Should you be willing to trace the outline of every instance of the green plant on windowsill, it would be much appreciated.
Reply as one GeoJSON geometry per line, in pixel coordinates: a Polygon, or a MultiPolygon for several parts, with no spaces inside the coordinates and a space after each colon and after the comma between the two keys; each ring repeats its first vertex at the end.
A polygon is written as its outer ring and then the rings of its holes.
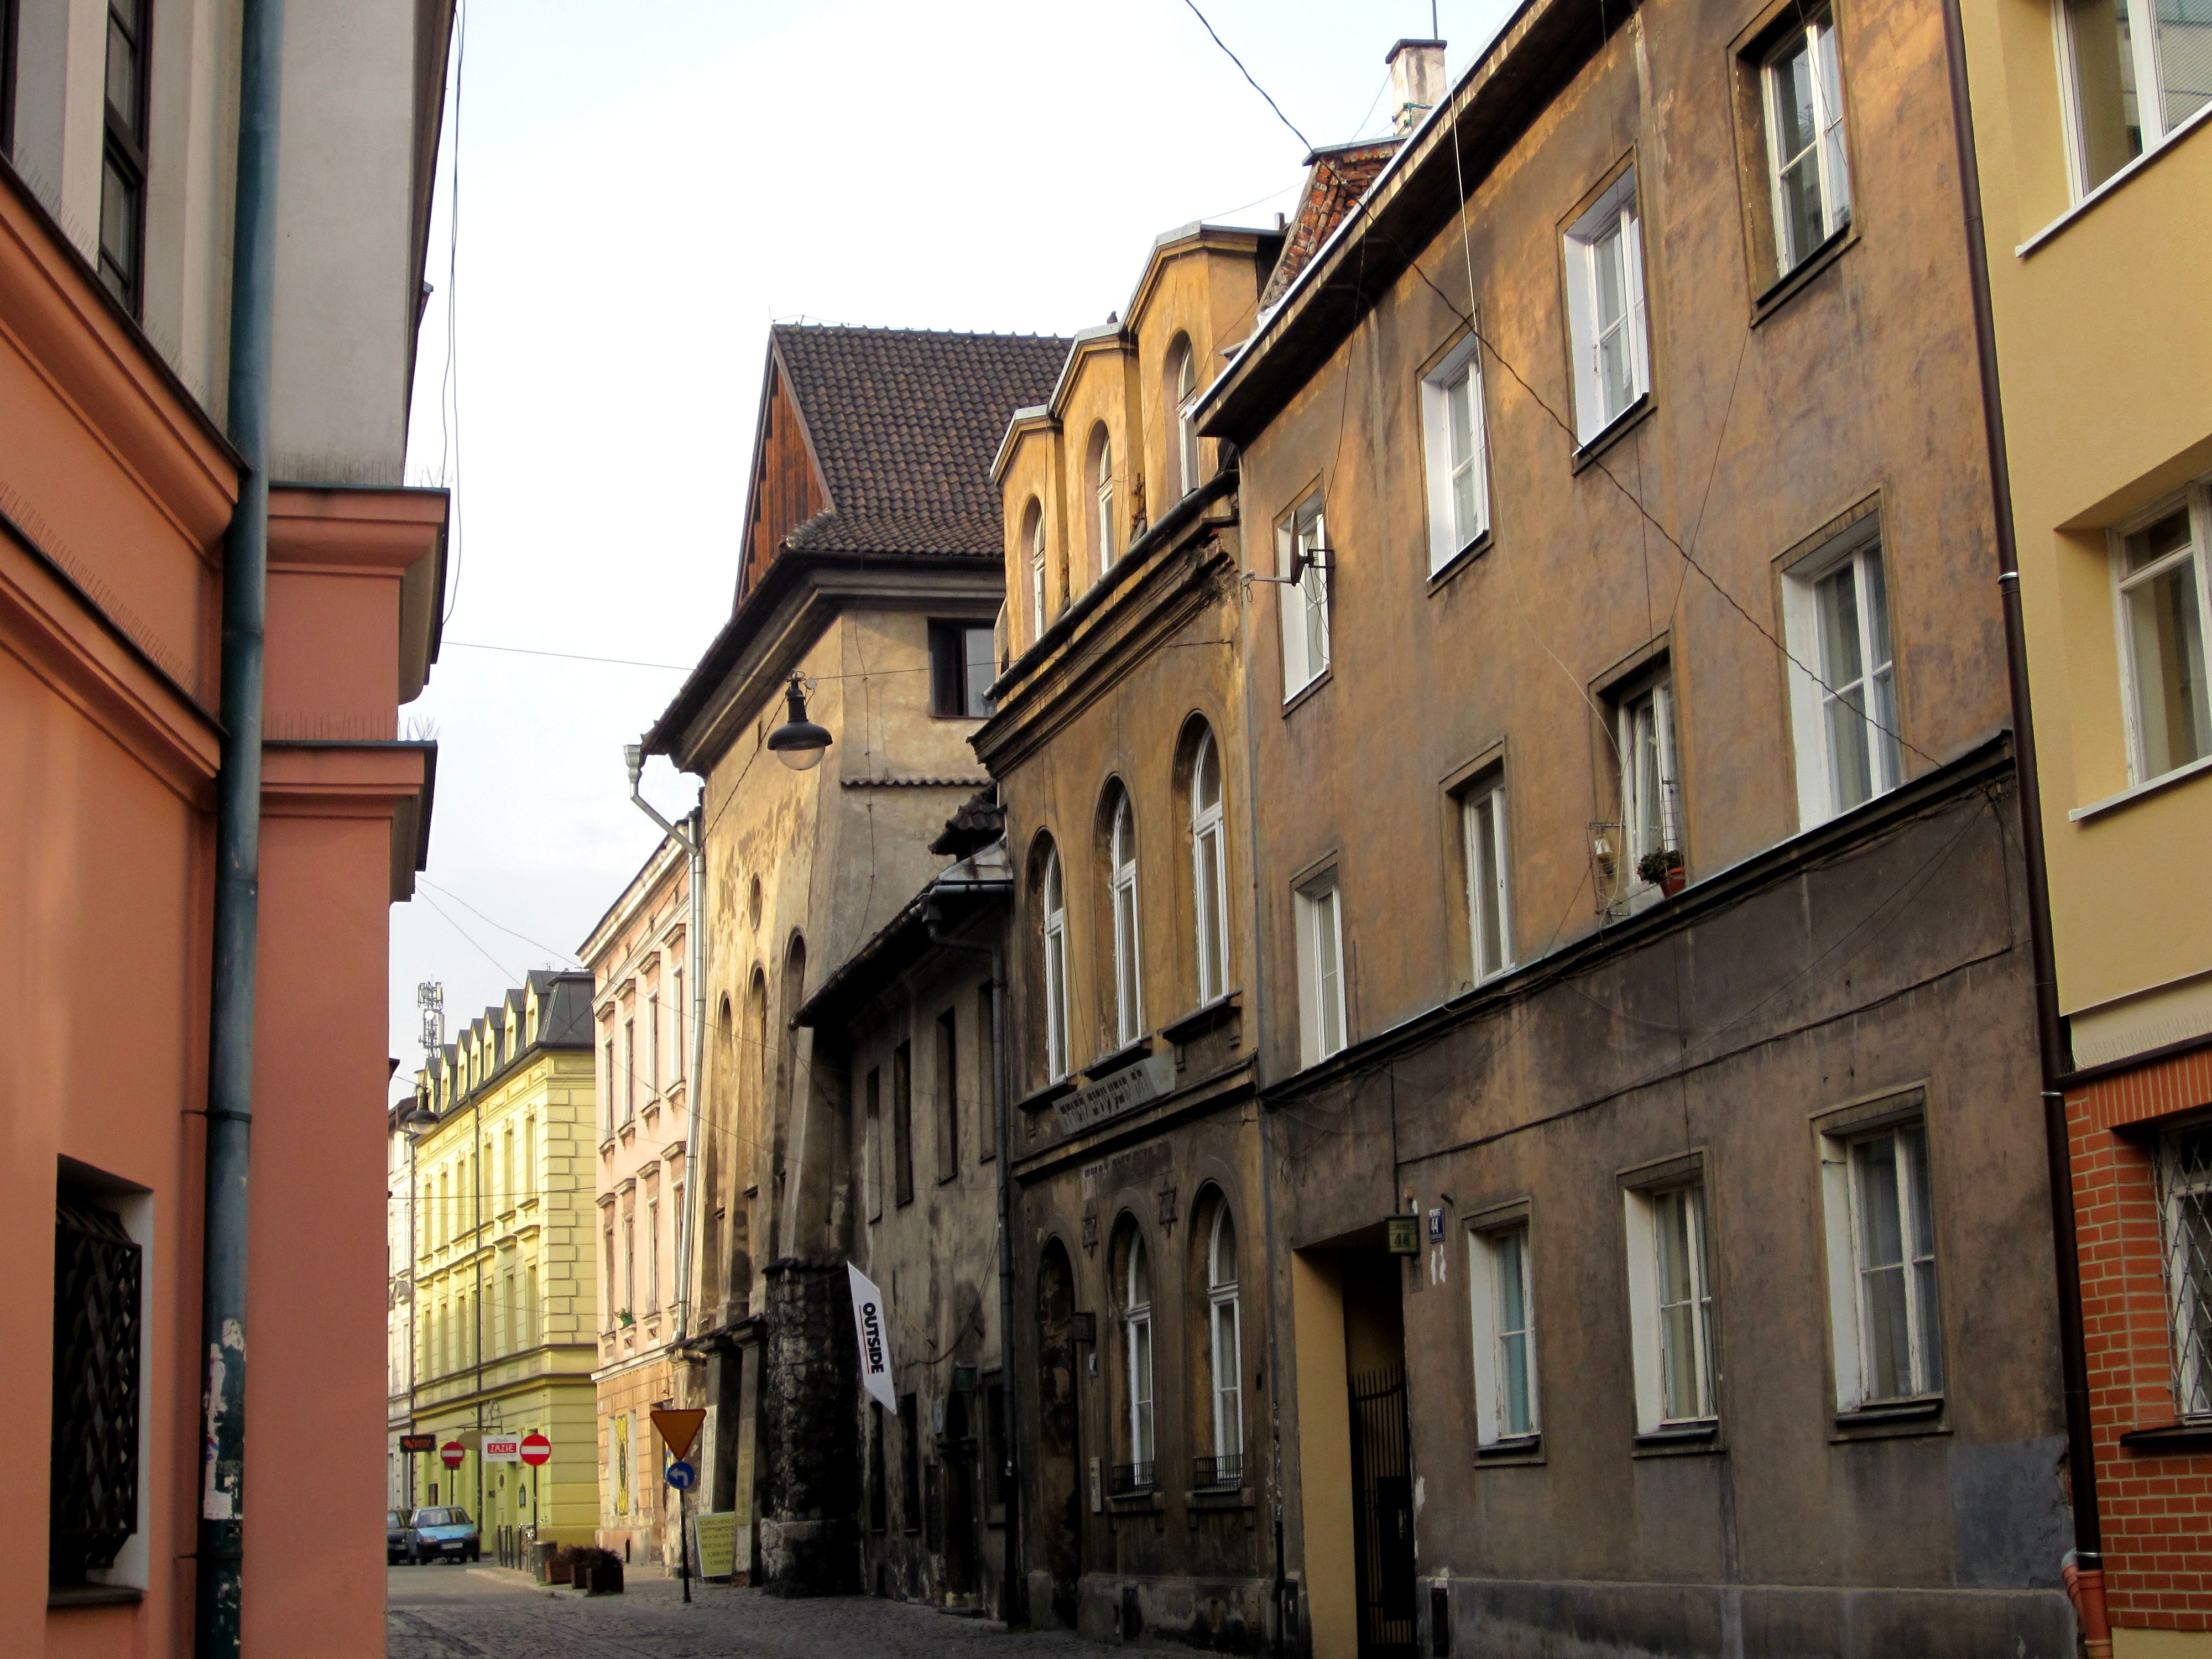
{"type": "Polygon", "coordinates": [[[1638,875],[1645,883],[1658,886],[1670,895],[1680,890],[1684,884],[1684,860],[1679,848],[1661,846],[1642,854],[1637,864],[1638,875]]]}
{"type": "Polygon", "coordinates": [[[626,1308],[618,1311],[617,1316],[619,1328],[626,1329],[632,1328],[635,1322],[631,1311],[626,1308]]]}

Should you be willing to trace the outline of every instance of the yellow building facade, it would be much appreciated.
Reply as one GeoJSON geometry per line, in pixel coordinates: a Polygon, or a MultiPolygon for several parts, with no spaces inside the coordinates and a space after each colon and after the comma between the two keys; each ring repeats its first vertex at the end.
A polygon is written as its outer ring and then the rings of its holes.
{"type": "Polygon", "coordinates": [[[414,1149],[416,1362],[412,1417],[417,1431],[463,1448],[458,1469],[429,1453],[415,1484],[422,1504],[462,1504],[480,1522],[486,1553],[496,1550],[503,1529],[555,1543],[591,1543],[599,1510],[593,1370],[598,1309],[591,1223],[593,1085],[590,975],[538,972],[475,1020],[417,1076],[417,1106],[437,1121],[421,1128],[414,1149]],[[483,1437],[534,1433],[551,1441],[551,1459],[539,1468],[480,1457],[483,1437]]]}
{"type": "Polygon", "coordinates": [[[2081,1306],[2074,1488],[2081,1565],[2102,1567],[2104,1608],[2081,1598],[2085,1635],[2108,1618],[2116,1654],[2212,1655],[2212,1146],[2201,1133],[2212,1103],[2212,891],[2200,869],[2212,837],[2212,720],[2204,663],[2212,602],[2212,6],[2203,0],[1959,0],[1984,234],[1990,310],[2039,784],[2057,1009],[2045,1089],[2065,1103],[2081,1306]]]}

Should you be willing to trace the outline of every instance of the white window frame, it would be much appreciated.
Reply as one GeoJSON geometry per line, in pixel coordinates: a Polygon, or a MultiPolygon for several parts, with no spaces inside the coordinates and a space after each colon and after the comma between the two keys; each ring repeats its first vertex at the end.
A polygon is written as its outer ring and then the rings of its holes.
{"type": "Polygon", "coordinates": [[[1349,1046],[1340,886],[1334,869],[1298,888],[1294,894],[1300,988],[1300,1049],[1303,1066],[1316,1065],[1349,1046]]]}
{"type": "Polygon", "coordinates": [[[647,1225],[648,1253],[646,1311],[649,1316],[659,1312],[660,1261],[660,1243],[659,1201],[656,1196],[647,1201],[647,1225]]]}
{"type": "Polygon", "coordinates": [[[1904,1135],[1918,1130],[1926,1156],[1926,1119],[1918,1110],[1821,1133],[1820,1149],[1838,1412],[1845,1413],[1875,1405],[1941,1398],[1943,1392],[1945,1346],[1942,1329],[1941,1271],[1932,1213],[1921,1216],[1911,1182],[1904,1135]],[[1876,1394],[1871,1376],[1866,1281],[1869,1273],[1900,1268],[1906,1301],[1909,1385],[1904,1393],[1876,1394]],[[1889,1137],[1897,1188],[1903,1255],[1900,1264],[1867,1264],[1863,1246],[1866,1199],[1853,1150],[1889,1137]],[[1932,1295],[1923,1289],[1916,1270],[1924,1262],[1936,1285],[1932,1295]]]}
{"type": "Polygon", "coordinates": [[[2212,483],[2201,481],[2129,521],[2110,536],[2110,562],[2130,784],[2140,785],[2198,764],[2208,757],[2203,755],[2158,772],[2152,772],[2142,713],[2142,678],[2129,612],[2130,593],[2160,580],[2185,563],[2193,564],[2198,618],[2199,672],[2212,665],[2212,483]],[[2172,514],[2179,505],[2189,514],[2191,545],[2164,556],[2139,573],[2126,572],[2126,540],[2172,514]]]}
{"type": "Polygon", "coordinates": [[[1471,331],[1420,382],[1420,396],[1428,491],[1431,574],[1437,574],[1486,535],[1490,526],[1486,438],[1480,337],[1471,331]],[[1469,427],[1467,453],[1458,453],[1450,416],[1455,389],[1467,387],[1469,427]],[[1467,515],[1459,512],[1456,486],[1463,476],[1469,478],[1473,496],[1467,515]]]}
{"type": "Polygon", "coordinates": [[[1115,483],[1113,472],[1113,446],[1110,433],[1103,434],[1096,462],[1095,504],[1098,565],[1096,575],[1102,579],[1115,561],[1119,550],[1115,544],[1115,483]]]}
{"type": "Polygon", "coordinates": [[[1284,669],[1284,700],[1286,703],[1327,672],[1332,662],[1330,629],[1334,554],[1328,550],[1322,497],[1318,490],[1304,500],[1277,529],[1278,576],[1285,579],[1279,586],[1284,669]],[[1294,556],[1303,563],[1298,581],[1288,582],[1294,556]]]}
{"type": "Polygon", "coordinates": [[[1225,794],[1218,749],[1210,728],[1202,732],[1194,754],[1191,775],[1192,846],[1198,1001],[1202,1006],[1226,994],[1230,982],[1224,820],[1225,794]],[[1205,799],[1205,784],[1211,775],[1214,797],[1209,805],[1205,799]]]}
{"type": "Polygon", "coordinates": [[[1680,851],[1681,843],[1680,771],[1670,672],[1662,672],[1624,690],[1615,700],[1615,738],[1618,750],[1626,891],[1640,892],[1654,885],[1642,878],[1638,866],[1647,854],[1662,848],[1680,851]],[[1643,783],[1638,769],[1639,710],[1650,706],[1655,734],[1660,830],[1656,842],[1647,837],[1643,783]]]}
{"type": "Polygon", "coordinates": [[[1186,335],[1180,339],[1180,350],[1171,368],[1173,444],[1177,474],[1178,498],[1189,495],[1203,481],[1201,454],[1194,411],[1197,392],[1195,348],[1186,335]]]}
{"type": "Polygon", "coordinates": [[[1064,881],[1055,844],[1047,849],[1047,861],[1041,886],[1044,964],[1045,1029],[1048,1081],[1057,1084],[1069,1076],[1067,988],[1067,962],[1064,881]]]}
{"type": "Polygon", "coordinates": [[[1492,771],[1462,793],[1459,800],[1473,981],[1478,984],[1510,970],[1514,964],[1507,793],[1502,771],[1492,771]],[[1498,946],[1493,960],[1486,944],[1493,920],[1498,946]],[[1486,853],[1492,867],[1486,876],[1481,867],[1486,853]]]}
{"type": "Polygon", "coordinates": [[[1624,1188],[1628,1287],[1638,1432],[1646,1435],[1717,1422],[1713,1298],[1710,1278],[1710,1244],[1703,1173],[1687,1179],[1667,1181],[1648,1187],[1624,1188]],[[1658,1212],[1661,1200],[1676,1194],[1686,1194],[1692,1372],[1697,1396],[1688,1411],[1669,1409],[1665,1395],[1666,1339],[1664,1332],[1658,1212]]]}
{"type": "Polygon", "coordinates": [[[1585,448],[1637,407],[1650,391],[1650,344],[1636,169],[1632,166],[1570,227],[1565,235],[1570,335],[1574,359],[1577,442],[1585,448]],[[1617,408],[1606,404],[1601,362],[1605,341],[1617,331],[1625,331],[1629,374],[1626,397],[1617,408]],[[1622,313],[1601,327],[1599,264],[1609,247],[1618,246],[1621,263],[1622,313]]]}
{"type": "Polygon", "coordinates": [[[1157,1485],[1156,1442],[1153,1389],[1155,1349],[1148,1257],[1142,1234],[1133,1228],[1126,1269],[1124,1325],[1128,1444],[1134,1482],[1140,1490],[1157,1485]],[[1140,1267],[1144,1271],[1143,1297],[1139,1298],[1140,1267]]]}
{"type": "Polygon", "coordinates": [[[1849,225],[1852,213],[1838,44],[1832,8],[1823,6],[1795,26],[1765,57],[1760,71],[1771,198],[1779,275],[1784,277],[1849,225]],[[1820,197],[1821,236],[1813,246],[1799,248],[1790,246],[1784,175],[1790,165],[1806,156],[1805,149],[1786,158],[1782,153],[1783,62],[1802,52],[1811,68],[1815,135],[1809,147],[1820,197]]]}
{"type": "Polygon", "coordinates": [[[1472,1316],[1478,1444],[1486,1448],[1534,1441],[1541,1434],[1528,1216],[1524,1212],[1503,1219],[1479,1222],[1468,1230],[1470,1306],[1472,1316]],[[1528,1419],[1524,1425],[1507,1422],[1508,1341],[1518,1335],[1528,1419]],[[1516,1331],[1504,1327],[1504,1275],[1508,1267],[1503,1243],[1509,1237],[1519,1242],[1517,1265],[1523,1324],[1516,1331]]]}
{"type": "Polygon", "coordinates": [[[1215,1205],[1207,1253],[1209,1346],[1212,1365],[1212,1444],[1215,1459],[1243,1458],[1244,1444],[1241,1383],[1242,1322],[1238,1279],[1235,1257],[1235,1224],[1225,1200],[1215,1205]],[[1230,1233],[1231,1258],[1225,1279],[1221,1251],[1224,1225],[1230,1233]]]}
{"type": "Polygon", "coordinates": [[[1032,643],[1042,637],[1047,628],[1046,540],[1043,514],[1040,504],[1032,502],[1032,521],[1030,526],[1030,556],[1034,624],[1032,643]]]}
{"type": "Polygon", "coordinates": [[[2132,74],[2141,143],[2138,154],[2116,167],[2104,179],[2091,181],[2081,106],[2081,58],[2067,0],[2054,0],[2052,13],[2058,60],[2063,125],[2068,158],[2069,181],[2075,202],[2085,201],[2117,181],[2162,147],[2208,118],[2210,103],[2169,126],[2166,118],[2164,82],[2159,64],[2154,0],[2114,0],[2128,16],[2132,74]],[[2155,96],[2145,100],[2144,88],[2157,88],[2155,96]]]}
{"type": "Polygon", "coordinates": [[[1856,690],[1861,698],[1871,787],[1869,800],[1893,790],[1902,780],[1901,727],[1896,686],[1895,631],[1887,611],[1888,569],[1878,520],[1870,517],[1785,570],[1783,580],[1784,619],[1789,653],[1788,675],[1801,828],[1811,828],[1864,802],[1847,803],[1841,797],[1839,762],[1829,721],[1830,705],[1856,690]],[[1851,565],[1862,659],[1859,678],[1850,681],[1829,659],[1820,609],[1820,585],[1847,563],[1851,565]],[[1886,640],[1891,654],[1879,665],[1873,659],[1876,639],[1886,640]],[[1883,607],[1877,608],[1869,573],[1880,573],[1883,607]],[[1886,676],[1887,696],[1866,693],[1886,676]]]}
{"type": "Polygon", "coordinates": [[[1127,788],[1117,788],[1110,820],[1109,843],[1109,896],[1113,924],[1111,936],[1115,1045],[1121,1048],[1136,1042],[1145,1035],[1138,877],[1132,807],[1127,788]]]}

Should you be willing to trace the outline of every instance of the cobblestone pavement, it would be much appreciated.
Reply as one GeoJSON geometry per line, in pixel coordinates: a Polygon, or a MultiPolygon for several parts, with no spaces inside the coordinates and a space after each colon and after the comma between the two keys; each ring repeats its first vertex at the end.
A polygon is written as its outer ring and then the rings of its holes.
{"type": "Polygon", "coordinates": [[[769,1598],[757,1591],[694,1583],[692,1605],[684,1606],[677,1582],[634,1578],[623,1596],[583,1598],[550,1593],[514,1571],[432,1565],[389,1571],[386,1659],[1030,1659],[1097,1657],[1103,1650],[1064,1632],[1010,1635],[994,1623],[867,1597],[792,1600],[769,1598]]]}

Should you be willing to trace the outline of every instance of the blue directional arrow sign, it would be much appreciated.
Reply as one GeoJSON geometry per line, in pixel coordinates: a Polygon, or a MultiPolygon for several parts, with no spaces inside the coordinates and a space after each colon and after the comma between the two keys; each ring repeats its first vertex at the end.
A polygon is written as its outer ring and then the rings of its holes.
{"type": "Polygon", "coordinates": [[[668,1485],[680,1492],[690,1490],[696,1485],[697,1473],[694,1466],[681,1460],[670,1462],[665,1469],[665,1478],[668,1485]]]}

